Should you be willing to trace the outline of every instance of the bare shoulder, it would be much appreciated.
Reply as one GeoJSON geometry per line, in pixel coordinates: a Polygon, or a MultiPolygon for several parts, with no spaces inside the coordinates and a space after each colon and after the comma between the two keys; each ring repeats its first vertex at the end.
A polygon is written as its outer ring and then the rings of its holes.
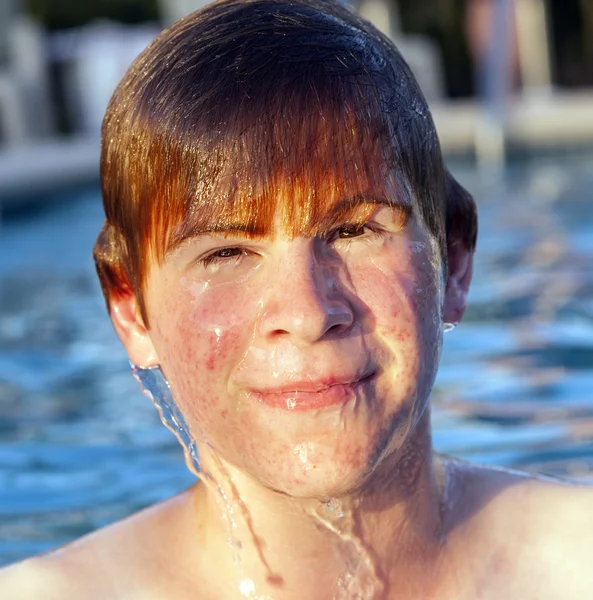
{"type": "Polygon", "coordinates": [[[486,557],[494,573],[498,569],[507,583],[515,582],[523,598],[561,598],[565,600],[593,597],[593,575],[590,567],[593,556],[593,485],[575,483],[509,470],[474,466],[458,461],[452,461],[449,467],[458,510],[458,527],[468,527],[477,556],[486,557]]]}
{"type": "Polygon", "coordinates": [[[72,591],[67,584],[67,580],[58,573],[45,569],[41,561],[37,559],[30,559],[17,564],[0,570],[0,597],[15,600],[32,600],[36,598],[43,598],[47,600],[57,600],[71,596],[72,591]]]}
{"type": "Polygon", "coordinates": [[[593,557],[593,486],[589,485],[545,480],[537,480],[532,483],[528,492],[530,512],[524,517],[529,525],[527,538],[534,549],[534,553],[548,568],[548,581],[551,588],[556,589],[560,598],[576,598],[593,597],[593,575],[591,568],[593,557]]]}
{"type": "Polygon", "coordinates": [[[0,570],[0,597],[12,600],[62,600],[66,598],[84,598],[88,600],[132,600],[138,597],[139,590],[144,590],[141,597],[149,600],[153,597],[145,591],[153,587],[154,580],[166,565],[161,559],[170,550],[171,542],[170,536],[175,537],[179,511],[184,503],[183,494],[79,539],[61,548],[0,570]]]}
{"type": "Polygon", "coordinates": [[[532,565],[539,567],[536,572],[545,586],[548,597],[568,600],[586,598],[593,598],[593,573],[590,568],[593,557],[593,486],[589,485],[543,479],[534,479],[525,484],[525,511],[515,516],[517,522],[523,521],[524,539],[522,543],[522,562],[525,567],[532,565]]]}
{"type": "MultiPolygon", "coordinates": [[[[581,529],[585,523],[593,523],[593,480],[589,483],[547,477],[505,468],[478,466],[458,460],[445,458],[450,500],[465,513],[475,514],[485,512],[491,517],[502,511],[508,521],[518,520],[543,535],[574,528],[581,529]]],[[[589,532],[593,540],[593,529],[589,532]]]]}
{"type": "Polygon", "coordinates": [[[523,535],[525,541],[537,548],[538,553],[547,559],[577,565],[582,558],[589,564],[593,553],[593,484],[589,484],[526,474],[513,474],[510,485],[501,492],[501,498],[496,510],[507,520],[514,531],[523,535]]]}

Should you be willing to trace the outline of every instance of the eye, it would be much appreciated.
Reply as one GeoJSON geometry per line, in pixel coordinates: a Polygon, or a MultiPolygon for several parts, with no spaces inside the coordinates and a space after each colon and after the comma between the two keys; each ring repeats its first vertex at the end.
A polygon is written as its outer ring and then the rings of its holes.
{"type": "Polygon", "coordinates": [[[327,238],[330,243],[334,243],[342,241],[346,242],[358,238],[366,239],[374,235],[379,233],[380,229],[367,222],[368,223],[346,223],[330,231],[327,238]]]}
{"type": "Polygon", "coordinates": [[[361,236],[365,233],[367,229],[367,225],[355,224],[347,224],[337,229],[333,237],[337,239],[348,239],[357,237],[361,236]]]}
{"type": "Polygon", "coordinates": [[[199,261],[205,267],[218,264],[238,262],[246,253],[244,249],[237,247],[230,247],[226,248],[220,248],[210,253],[199,261]]]}

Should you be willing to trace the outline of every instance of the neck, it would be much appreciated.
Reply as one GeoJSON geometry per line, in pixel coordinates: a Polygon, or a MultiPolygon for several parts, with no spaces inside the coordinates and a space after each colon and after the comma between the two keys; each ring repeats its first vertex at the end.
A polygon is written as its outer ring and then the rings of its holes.
{"type": "Polygon", "coordinates": [[[263,487],[215,457],[207,457],[208,474],[202,478],[205,485],[197,486],[194,501],[209,535],[203,537],[211,547],[200,549],[220,565],[226,560],[228,572],[236,571],[235,581],[229,581],[228,597],[329,599],[334,598],[383,598],[422,595],[427,589],[412,591],[410,582],[421,582],[421,586],[431,586],[427,573],[434,574],[442,557],[441,504],[443,477],[438,463],[434,459],[431,445],[429,417],[426,412],[402,449],[386,459],[360,491],[333,500],[296,499],[263,487]],[[251,597],[248,592],[251,588],[256,590],[251,597]]]}

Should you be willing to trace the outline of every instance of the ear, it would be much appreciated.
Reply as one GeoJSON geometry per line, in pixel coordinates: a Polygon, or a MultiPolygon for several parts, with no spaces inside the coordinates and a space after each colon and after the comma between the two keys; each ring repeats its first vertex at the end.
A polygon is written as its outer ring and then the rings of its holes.
{"type": "Polygon", "coordinates": [[[467,303],[467,296],[472,277],[473,269],[473,252],[469,251],[461,240],[453,240],[448,243],[448,277],[446,286],[442,317],[444,322],[459,323],[465,311],[467,303]]]}
{"type": "Polygon", "coordinates": [[[115,330],[120,340],[124,346],[132,363],[144,368],[155,366],[160,362],[148,330],[144,323],[136,296],[130,291],[124,291],[113,295],[110,299],[110,316],[115,330]]]}

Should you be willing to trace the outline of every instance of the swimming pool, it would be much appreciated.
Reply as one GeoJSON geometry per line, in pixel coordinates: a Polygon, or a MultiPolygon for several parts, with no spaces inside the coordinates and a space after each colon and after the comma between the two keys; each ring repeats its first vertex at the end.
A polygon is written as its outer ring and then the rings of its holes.
{"type": "MultiPolygon", "coordinates": [[[[98,189],[90,189],[26,214],[7,216],[0,228],[0,565],[52,548],[183,489],[192,482],[176,440],[159,422],[157,412],[140,392],[127,367],[127,359],[109,324],[90,258],[91,248],[103,218],[98,189]]],[[[593,478],[593,204],[589,195],[593,184],[593,156],[542,158],[512,165],[501,179],[459,164],[452,170],[479,200],[480,230],[474,282],[468,312],[461,326],[446,336],[442,364],[433,397],[434,438],[437,449],[477,462],[510,466],[579,478],[593,478]]]]}

